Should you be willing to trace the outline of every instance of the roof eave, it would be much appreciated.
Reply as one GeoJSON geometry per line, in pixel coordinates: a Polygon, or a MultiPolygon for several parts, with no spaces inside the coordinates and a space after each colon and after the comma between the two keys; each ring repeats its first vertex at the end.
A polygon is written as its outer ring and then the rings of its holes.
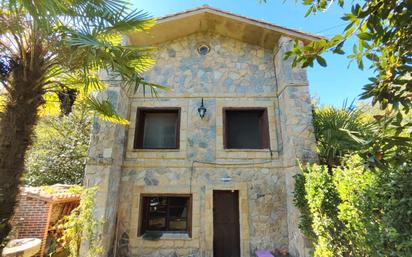
{"type": "Polygon", "coordinates": [[[279,38],[284,36],[299,40],[305,44],[322,39],[323,37],[284,27],[263,21],[250,18],[224,11],[213,8],[207,6],[193,9],[158,18],[155,27],[148,33],[137,32],[129,34],[130,43],[136,45],[156,45],[201,31],[209,31],[213,32],[249,43],[259,45],[266,48],[271,48],[275,47],[279,38]]]}
{"type": "Polygon", "coordinates": [[[325,39],[323,36],[304,32],[298,30],[285,27],[264,21],[251,18],[236,14],[221,10],[208,6],[205,6],[196,8],[157,18],[156,24],[160,24],[171,21],[180,19],[198,14],[205,13],[211,13],[217,15],[223,16],[228,18],[235,19],[234,18],[246,23],[252,24],[256,26],[275,31],[291,37],[301,39],[307,41],[315,41],[325,39]]]}

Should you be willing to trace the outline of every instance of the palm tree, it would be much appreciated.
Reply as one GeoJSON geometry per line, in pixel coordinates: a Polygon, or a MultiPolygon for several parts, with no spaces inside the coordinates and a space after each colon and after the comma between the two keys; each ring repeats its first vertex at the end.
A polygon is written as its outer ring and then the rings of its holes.
{"type": "MultiPolygon", "coordinates": [[[[63,113],[68,113],[78,94],[86,95],[92,90],[104,89],[106,81],[101,80],[98,75],[98,71],[105,70],[130,86],[136,87],[140,85],[157,86],[145,82],[140,74],[153,64],[149,49],[122,45],[122,35],[130,31],[147,30],[154,24],[154,20],[145,13],[133,10],[127,2],[119,0],[45,0],[39,1],[17,0],[0,0],[0,80],[4,97],[3,110],[0,116],[0,242],[4,243],[11,228],[9,222],[13,212],[24,166],[25,153],[32,142],[33,128],[38,118],[38,109],[53,95],[60,100],[63,113]]],[[[105,114],[108,119],[120,122],[125,121],[118,116],[109,101],[88,96],[87,100],[90,106],[105,114]]]]}
{"type": "Polygon", "coordinates": [[[327,106],[321,107],[314,107],[313,116],[313,120],[318,151],[321,164],[327,165],[330,172],[334,166],[335,167],[341,164],[342,157],[348,154],[361,150],[364,145],[372,135],[372,124],[368,119],[362,110],[351,105],[347,107],[345,102],[341,108],[327,106]]]}

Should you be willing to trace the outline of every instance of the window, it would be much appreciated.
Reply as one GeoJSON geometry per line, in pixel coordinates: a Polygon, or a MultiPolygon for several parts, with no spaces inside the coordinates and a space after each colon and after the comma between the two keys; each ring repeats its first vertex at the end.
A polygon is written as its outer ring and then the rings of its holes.
{"type": "Polygon", "coordinates": [[[225,149],[265,149],[270,147],[267,111],[267,108],[223,108],[224,130],[224,145],[225,149]]]}
{"type": "Polygon", "coordinates": [[[209,53],[210,51],[210,47],[207,45],[204,44],[200,45],[197,49],[198,53],[201,55],[205,55],[209,53]]]}
{"type": "Polygon", "coordinates": [[[157,195],[155,196],[142,196],[141,200],[142,206],[141,210],[140,235],[150,231],[157,231],[177,233],[191,233],[191,195],[175,195],[171,196],[165,195],[157,195]]]}
{"type": "Polygon", "coordinates": [[[140,108],[137,113],[136,124],[136,130],[134,146],[135,149],[179,149],[179,138],[180,116],[180,109],[176,108],[140,108]]]}

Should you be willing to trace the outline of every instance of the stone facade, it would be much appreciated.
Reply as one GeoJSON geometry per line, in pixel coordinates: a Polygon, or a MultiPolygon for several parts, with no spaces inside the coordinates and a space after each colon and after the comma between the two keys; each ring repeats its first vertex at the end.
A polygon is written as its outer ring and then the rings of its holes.
{"type": "Polygon", "coordinates": [[[122,114],[130,119],[129,126],[115,125],[96,120],[94,126],[86,173],[86,182],[89,186],[98,185],[100,189],[97,198],[97,216],[105,219],[106,223],[101,229],[102,241],[107,253],[123,256],[213,256],[213,190],[239,190],[240,249],[242,257],[253,256],[256,250],[287,247],[293,256],[307,256],[307,247],[297,227],[298,212],[292,204],[293,180],[292,176],[298,172],[297,159],[309,160],[314,158],[314,142],[308,86],[305,70],[291,68],[290,61],[284,61],[282,56],[293,44],[289,38],[281,37],[278,42],[274,42],[274,49],[267,49],[210,32],[201,32],[160,44],[156,53],[156,65],[144,75],[147,81],[169,86],[170,91],[158,91],[158,97],[144,96],[141,91],[134,94],[128,93],[119,85],[112,85],[106,92],[122,114]],[[145,240],[138,236],[141,194],[192,194],[192,236],[166,234],[156,241],[145,240]],[[223,148],[223,107],[267,107],[270,139],[270,149],[254,150],[228,150],[223,148]],[[136,112],[138,107],[181,107],[180,122],[180,148],[176,150],[138,150],[133,148],[136,120],[136,112]],[[196,49],[202,42],[210,46],[210,53],[201,56],[196,49]],[[206,115],[202,120],[197,111],[202,97],[207,110],[206,115]],[[231,177],[231,182],[223,182],[222,177],[231,177]]]}

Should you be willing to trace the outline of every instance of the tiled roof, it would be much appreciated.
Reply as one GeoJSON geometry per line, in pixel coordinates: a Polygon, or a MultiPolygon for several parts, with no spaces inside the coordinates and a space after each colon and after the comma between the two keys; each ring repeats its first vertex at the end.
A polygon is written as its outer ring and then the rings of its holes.
{"type": "Polygon", "coordinates": [[[72,192],[69,188],[75,187],[72,185],[56,184],[51,186],[31,187],[21,187],[21,195],[26,195],[32,197],[38,198],[47,202],[57,202],[76,201],[80,199],[80,194],[72,192]]]}

